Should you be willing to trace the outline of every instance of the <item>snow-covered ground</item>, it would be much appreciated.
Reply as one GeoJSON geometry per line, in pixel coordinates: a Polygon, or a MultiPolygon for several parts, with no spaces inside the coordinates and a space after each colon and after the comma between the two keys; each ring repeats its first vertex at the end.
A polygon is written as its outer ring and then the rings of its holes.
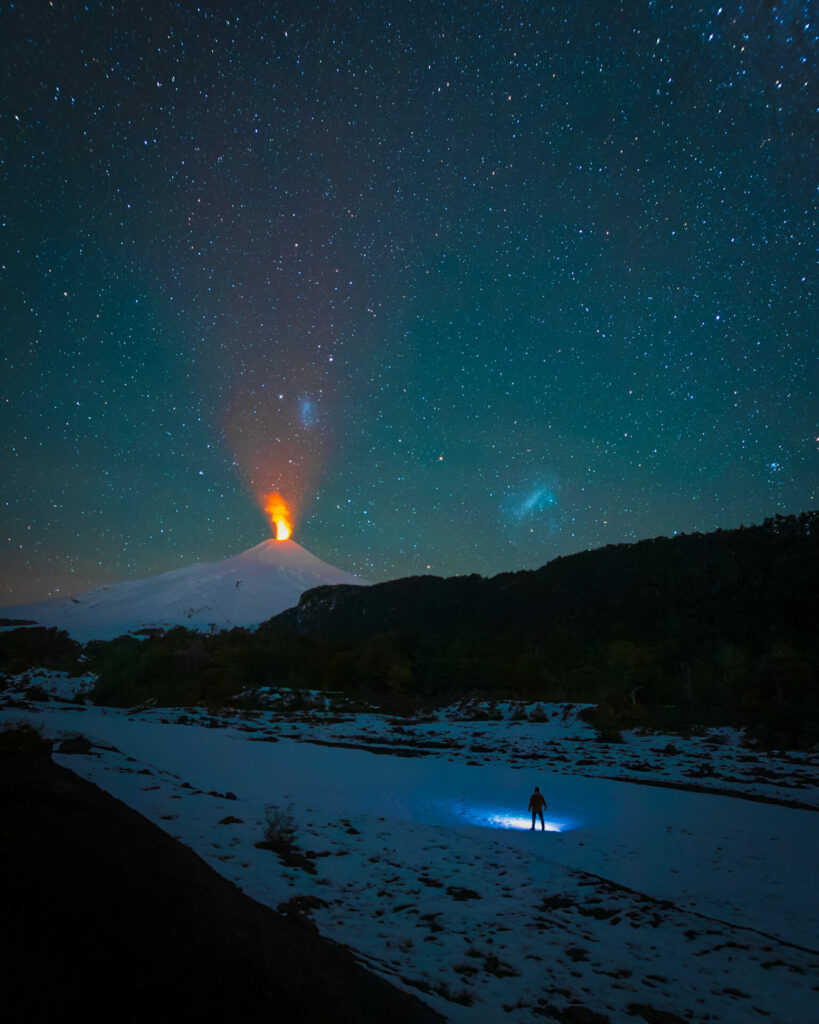
{"type": "Polygon", "coordinates": [[[263,903],[310,915],[322,933],[353,948],[363,961],[401,987],[413,989],[455,1023],[595,1018],[563,1016],[571,1006],[584,1006],[612,1022],[656,1019],[649,1008],[692,1021],[812,1022],[819,999],[816,856],[819,820],[817,811],[758,801],[759,796],[819,806],[816,755],[761,755],[745,749],[728,729],[700,738],[625,735],[625,744],[599,745],[572,705],[544,705],[547,720],[531,722],[506,705],[490,710],[501,719],[483,719],[487,708],[453,708],[426,722],[313,710],[268,710],[215,717],[192,709],[121,711],[65,702],[20,700],[31,681],[67,698],[78,684],[56,674],[39,674],[5,692],[0,722],[32,721],[51,737],[79,733],[100,744],[84,755],[55,754],[56,759],[114,794],[196,850],[214,867],[263,903]],[[292,809],[303,866],[284,867],[275,853],[258,847],[268,806],[292,809]],[[531,833],[525,809],[533,785],[539,785],[548,800],[547,831],[531,833]],[[732,796],[636,784],[625,779],[723,788],[732,796]]]}

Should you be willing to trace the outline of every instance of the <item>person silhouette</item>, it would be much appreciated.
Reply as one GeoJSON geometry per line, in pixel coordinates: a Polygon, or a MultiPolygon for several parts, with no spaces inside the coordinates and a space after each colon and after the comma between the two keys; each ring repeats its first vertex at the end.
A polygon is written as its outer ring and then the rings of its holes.
{"type": "Polygon", "coordinates": [[[547,806],[546,802],[540,791],[538,786],[534,786],[534,791],[529,800],[528,808],[531,812],[532,816],[532,821],[531,830],[535,830],[536,816],[539,816],[541,824],[541,830],[545,830],[545,825],[543,812],[547,806]]]}

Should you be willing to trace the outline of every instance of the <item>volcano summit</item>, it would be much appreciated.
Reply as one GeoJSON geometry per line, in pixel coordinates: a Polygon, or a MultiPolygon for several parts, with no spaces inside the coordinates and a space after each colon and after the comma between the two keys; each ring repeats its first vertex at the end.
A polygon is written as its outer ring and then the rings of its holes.
{"type": "Polygon", "coordinates": [[[329,584],[364,584],[363,580],[322,561],[292,540],[267,540],[237,555],[216,563],[200,563],[147,578],[100,587],[79,595],[0,609],[2,617],[35,621],[39,625],[60,627],[81,643],[93,639],[107,640],[123,634],[151,628],[167,628],[178,625],[206,632],[237,627],[253,627],[297,603],[303,592],[317,586],[329,584]]]}

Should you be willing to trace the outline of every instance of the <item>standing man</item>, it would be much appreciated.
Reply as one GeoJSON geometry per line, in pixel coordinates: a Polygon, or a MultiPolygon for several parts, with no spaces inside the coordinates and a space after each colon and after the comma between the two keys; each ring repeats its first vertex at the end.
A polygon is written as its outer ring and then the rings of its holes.
{"type": "Polygon", "coordinates": [[[541,830],[545,830],[545,825],[543,813],[547,806],[546,802],[540,791],[538,786],[534,786],[534,791],[529,800],[528,808],[531,812],[532,816],[532,821],[531,830],[535,830],[535,826],[536,816],[539,816],[541,824],[541,830]]]}

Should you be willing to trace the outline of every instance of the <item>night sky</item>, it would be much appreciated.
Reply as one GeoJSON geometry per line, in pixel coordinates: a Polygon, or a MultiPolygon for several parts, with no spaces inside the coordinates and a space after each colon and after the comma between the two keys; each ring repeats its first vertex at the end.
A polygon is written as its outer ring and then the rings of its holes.
{"type": "Polygon", "coordinates": [[[73,3],[22,0],[0,7],[0,333],[2,603],[9,604],[232,555],[270,536],[259,496],[278,489],[295,508],[295,539],[321,558],[374,580],[422,572],[487,574],[541,565],[560,554],[663,534],[734,527],[817,507],[816,301],[817,31],[808,2],[686,2],[589,0],[554,3],[399,0],[395,2],[73,3]]]}

